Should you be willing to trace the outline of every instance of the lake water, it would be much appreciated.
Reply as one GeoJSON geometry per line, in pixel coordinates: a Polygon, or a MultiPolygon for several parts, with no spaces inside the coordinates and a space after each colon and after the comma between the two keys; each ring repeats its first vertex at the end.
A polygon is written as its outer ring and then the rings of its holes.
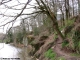
{"type": "MultiPolygon", "coordinates": [[[[20,58],[20,60],[34,60],[29,57],[27,53],[27,48],[26,47],[23,47],[23,48],[18,48],[13,46],[9,44],[5,44],[5,43],[0,43],[0,60],[1,60],[1,58],[20,58]]],[[[13,60],[17,60],[17,59],[13,59],[13,60]]],[[[7,59],[4,59],[4,60],[7,60],[7,59]]],[[[2,60],[3,60],[3,59],[2,60]]],[[[19,60],[19,59],[18,60],[19,60]]]]}
{"type": "Polygon", "coordinates": [[[20,58],[18,55],[18,53],[22,50],[19,48],[17,48],[9,44],[1,43],[0,44],[0,58],[20,58]]]}

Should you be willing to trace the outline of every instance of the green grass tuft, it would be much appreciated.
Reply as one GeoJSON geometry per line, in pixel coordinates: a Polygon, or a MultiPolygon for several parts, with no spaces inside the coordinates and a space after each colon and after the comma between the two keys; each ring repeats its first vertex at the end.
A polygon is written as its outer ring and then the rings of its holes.
{"type": "Polygon", "coordinates": [[[63,57],[58,57],[57,60],[67,60],[63,57]]]}
{"type": "Polygon", "coordinates": [[[55,51],[54,53],[52,49],[48,49],[50,50],[46,51],[44,55],[46,55],[44,56],[52,60],[55,60],[56,55],[55,51]]]}

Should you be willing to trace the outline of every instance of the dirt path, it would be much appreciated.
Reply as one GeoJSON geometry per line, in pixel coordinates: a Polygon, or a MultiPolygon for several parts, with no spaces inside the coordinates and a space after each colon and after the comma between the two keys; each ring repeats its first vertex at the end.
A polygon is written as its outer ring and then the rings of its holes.
{"type": "Polygon", "coordinates": [[[62,50],[61,49],[61,44],[58,44],[62,42],[58,39],[56,43],[55,42],[55,46],[53,50],[58,54],[56,55],[63,57],[67,60],[80,60],[80,58],[75,57],[70,55],[70,53],[67,53],[62,50]]]}

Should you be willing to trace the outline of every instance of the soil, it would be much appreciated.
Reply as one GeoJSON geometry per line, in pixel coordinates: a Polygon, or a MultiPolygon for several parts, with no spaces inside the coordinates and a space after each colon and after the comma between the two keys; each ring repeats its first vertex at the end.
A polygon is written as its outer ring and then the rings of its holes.
{"type": "Polygon", "coordinates": [[[47,60],[43,58],[46,58],[44,57],[44,53],[47,49],[50,49],[48,47],[49,46],[49,43],[53,42],[53,44],[50,44],[50,48],[52,48],[53,50],[57,54],[57,57],[64,57],[66,60],[80,60],[80,57],[74,56],[71,55],[71,51],[65,49],[62,49],[62,42],[61,39],[57,38],[57,40],[53,40],[54,37],[54,34],[49,35],[47,39],[41,39],[38,37],[38,38],[36,38],[36,40],[41,40],[38,42],[43,41],[44,43],[43,45],[41,45],[41,47],[39,48],[39,50],[36,51],[36,53],[34,54],[36,56],[36,55],[40,57],[36,57],[39,58],[39,60],[47,60]],[[39,38],[39,39],[38,39],[39,38]]]}
{"type": "Polygon", "coordinates": [[[53,49],[55,53],[56,51],[57,55],[57,56],[62,57],[63,57],[67,60],[80,60],[80,58],[78,57],[72,56],[70,55],[71,53],[67,51],[62,50],[61,43],[62,42],[59,38],[56,42],[55,46],[53,46],[54,48],[53,49]]]}

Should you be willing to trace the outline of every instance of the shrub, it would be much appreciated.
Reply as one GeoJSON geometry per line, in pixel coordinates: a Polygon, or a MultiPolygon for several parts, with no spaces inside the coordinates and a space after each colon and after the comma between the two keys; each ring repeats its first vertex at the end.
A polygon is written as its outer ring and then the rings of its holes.
{"type": "Polygon", "coordinates": [[[69,46],[69,42],[66,40],[64,40],[62,44],[62,48],[67,47],[69,46]]]}
{"type": "Polygon", "coordinates": [[[74,50],[78,53],[80,53],[80,32],[76,30],[73,36],[74,50]]]}
{"type": "Polygon", "coordinates": [[[56,40],[58,37],[57,32],[55,32],[54,35],[53,39],[56,40]]]}
{"type": "Polygon", "coordinates": [[[18,32],[17,35],[16,40],[17,38],[16,42],[18,43],[21,43],[22,45],[23,39],[23,33],[22,32],[18,32]]]}
{"type": "Polygon", "coordinates": [[[8,39],[7,39],[6,43],[12,43],[13,41],[13,33],[10,31],[8,31],[7,36],[8,39]]]}
{"type": "Polygon", "coordinates": [[[45,57],[50,58],[48,59],[55,60],[56,58],[56,53],[51,49],[49,49],[49,50],[45,52],[45,57]]]}
{"type": "Polygon", "coordinates": [[[39,29],[36,27],[35,27],[33,32],[35,36],[38,35],[39,35],[39,29]]]}

